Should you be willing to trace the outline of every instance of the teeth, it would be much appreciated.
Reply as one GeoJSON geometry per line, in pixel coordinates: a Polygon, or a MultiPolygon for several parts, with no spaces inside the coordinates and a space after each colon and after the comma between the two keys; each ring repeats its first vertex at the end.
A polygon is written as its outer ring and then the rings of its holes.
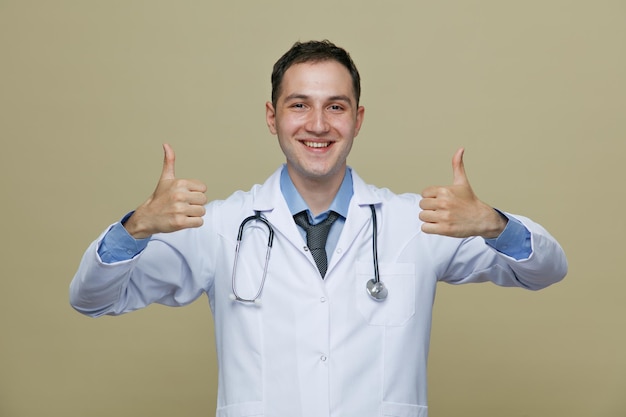
{"type": "Polygon", "coordinates": [[[328,142],[314,142],[304,141],[304,144],[309,147],[316,148],[323,148],[328,147],[330,143],[328,142]]]}

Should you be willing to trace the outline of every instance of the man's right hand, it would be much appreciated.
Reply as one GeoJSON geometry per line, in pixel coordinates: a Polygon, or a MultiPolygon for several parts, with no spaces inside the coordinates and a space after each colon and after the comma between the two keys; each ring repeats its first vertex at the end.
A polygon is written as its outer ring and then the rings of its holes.
{"type": "Polygon", "coordinates": [[[179,179],[175,178],[175,153],[169,144],[163,144],[164,158],[162,173],[156,188],[150,198],[140,206],[136,210],[123,226],[135,239],[146,238],[156,233],[166,233],[188,228],[199,227],[204,223],[202,217],[206,211],[204,206],[207,202],[206,192],[207,188],[205,184],[197,180],[179,179]]]}

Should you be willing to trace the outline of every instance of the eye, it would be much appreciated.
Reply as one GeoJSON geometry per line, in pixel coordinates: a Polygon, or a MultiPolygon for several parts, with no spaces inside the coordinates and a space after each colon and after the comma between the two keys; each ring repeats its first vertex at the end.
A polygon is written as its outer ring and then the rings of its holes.
{"type": "Polygon", "coordinates": [[[329,109],[333,111],[340,111],[344,109],[343,106],[342,106],[338,104],[334,104],[329,106],[329,109]]]}

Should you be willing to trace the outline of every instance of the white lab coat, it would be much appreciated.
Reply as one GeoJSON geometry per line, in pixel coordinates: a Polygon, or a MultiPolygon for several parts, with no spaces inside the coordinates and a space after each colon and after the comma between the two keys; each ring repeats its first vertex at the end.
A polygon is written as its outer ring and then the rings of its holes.
{"type": "MultiPolygon", "coordinates": [[[[322,416],[361,417],[388,416],[427,417],[426,369],[435,286],[439,280],[455,283],[492,281],[500,285],[540,289],[563,278],[568,265],[559,244],[539,225],[516,215],[532,233],[532,256],[519,262],[488,247],[482,238],[459,239],[424,234],[420,229],[418,194],[399,195],[365,184],[353,171],[354,193],[341,237],[330,258],[326,278],[322,280],[280,192],[280,169],[263,184],[247,192],[237,192],[226,200],[209,203],[203,227],[153,236],[147,248],[133,260],[110,264],[101,263],[96,251],[99,239],[88,248],[69,290],[73,307],[91,316],[125,313],[155,302],[171,305],[186,305],[206,291],[213,312],[219,367],[218,416],[318,417],[322,416]],[[261,306],[231,301],[231,278],[237,231],[242,220],[256,210],[261,211],[274,227],[275,235],[261,306]],[[378,247],[381,278],[390,290],[384,302],[373,301],[364,290],[373,273],[371,204],[375,204],[378,216],[378,247]]],[[[263,270],[267,240],[266,228],[252,225],[245,235],[237,273],[237,290],[242,297],[252,297],[258,288],[263,270]]]]}

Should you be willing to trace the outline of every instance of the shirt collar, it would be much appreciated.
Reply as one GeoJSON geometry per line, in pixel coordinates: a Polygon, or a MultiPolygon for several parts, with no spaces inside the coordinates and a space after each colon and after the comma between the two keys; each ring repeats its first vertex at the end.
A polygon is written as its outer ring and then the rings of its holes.
{"type": "Polygon", "coordinates": [[[352,172],[351,168],[347,167],[342,183],[337,193],[330,206],[328,211],[324,212],[313,218],[310,210],[306,203],[297,190],[290,177],[285,164],[283,166],[280,179],[280,188],[292,215],[294,215],[304,210],[308,212],[310,220],[315,224],[327,218],[329,211],[333,211],[339,214],[345,219],[347,216],[349,204],[353,194],[353,187],[352,172]]]}

